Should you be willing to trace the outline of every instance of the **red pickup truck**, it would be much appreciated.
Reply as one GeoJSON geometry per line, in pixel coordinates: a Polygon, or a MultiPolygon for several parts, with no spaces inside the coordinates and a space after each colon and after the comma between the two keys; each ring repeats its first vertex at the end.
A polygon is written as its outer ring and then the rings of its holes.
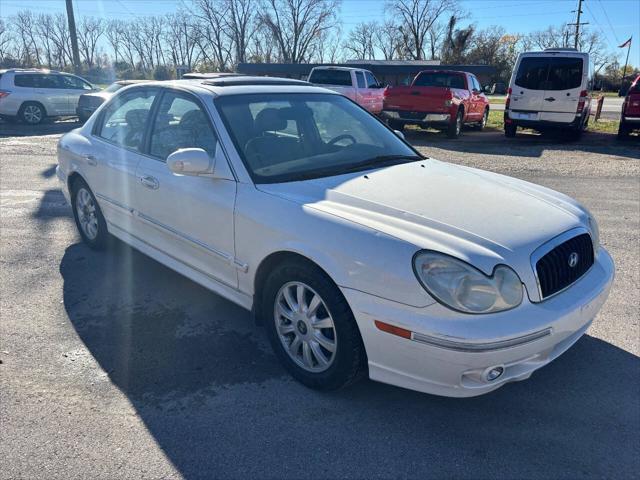
{"type": "Polygon", "coordinates": [[[387,88],[384,93],[382,116],[386,119],[390,127],[397,130],[402,130],[406,124],[415,124],[424,128],[431,127],[446,129],[448,136],[455,139],[460,135],[463,125],[472,124],[479,129],[483,129],[487,122],[489,111],[489,102],[483,93],[476,77],[472,74],[466,72],[445,70],[429,70],[418,73],[410,86],[394,87],[387,88]]]}
{"type": "Polygon", "coordinates": [[[624,101],[621,113],[621,117],[618,134],[618,138],[625,139],[634,130],[640,130],[640,76],[638,76],[629,88],[624,101]]]}

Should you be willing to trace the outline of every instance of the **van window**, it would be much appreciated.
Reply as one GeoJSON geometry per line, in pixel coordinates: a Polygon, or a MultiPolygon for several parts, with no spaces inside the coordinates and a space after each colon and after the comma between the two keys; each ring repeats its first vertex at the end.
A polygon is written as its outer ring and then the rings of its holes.
{"type": "Polygon", "coordinates": [[[351,76],[351,72],[344,70],[323,69],[321,70],[314,70],[310,76],[309,81],[310,83],[327,85],[350,86],[352,85],[351,76]]]}
{"type": "Polygon", "coordinates": [[[574,57],[526,57],[521,60],[515,80],[515,85],[532,90],[566,90],[580,87],[582,82],[583,66],[583,59],[574,57]]]}
{"type": "Polygon", "coordinates": [[[464,76],[461,74],[455,74],[440,72],[421,72],[415,80],[413,86],[430,87],[440,87],[449,88],[466,89],[465,85],[464,76]]]}

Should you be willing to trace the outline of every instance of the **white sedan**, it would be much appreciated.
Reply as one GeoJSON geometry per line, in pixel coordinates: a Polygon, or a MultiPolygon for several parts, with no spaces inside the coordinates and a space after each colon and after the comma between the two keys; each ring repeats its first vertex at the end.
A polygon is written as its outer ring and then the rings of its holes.
{"type": "Polygon", "coordinates": [[[582,336],[605,301],[615,273],[611,256],[600,246],[596,221],[583,206],[565,195],[520,180],[425,158],[368,112],[341,95],[292,80],[237,76],[233,77],[143,84],[124,88],[96,112],[84,126],[65,135],[58,144],[58,177],[72,208],[81,237],[92,248],[105,248],[110,234],[244,308],[251,309],[265,328],[278,359],[298,381],[318,389],[340,388],[367,374],[372,379],[433,394],[462,397],[483,394],[509,382],[522,380],[563,353],[582,336]]]}

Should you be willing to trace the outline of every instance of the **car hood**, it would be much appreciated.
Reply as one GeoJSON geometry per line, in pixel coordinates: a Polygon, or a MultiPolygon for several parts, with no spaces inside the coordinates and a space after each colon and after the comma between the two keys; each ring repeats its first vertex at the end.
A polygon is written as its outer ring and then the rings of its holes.
{"type": "Polygon", "coordinates": [[[420,161],[352,174],[294,182],[257,185],[260,190],[302,205],[341,217],[411,243],[420,248],[437,250],[468,261],[490,274],[497,263],[503,263],[530,271],[530,255],[540,245],[569,229],[586,225],[588,214],[578,203],[566,196],[543,187],[494,173],[428,159],[420,161]]]}

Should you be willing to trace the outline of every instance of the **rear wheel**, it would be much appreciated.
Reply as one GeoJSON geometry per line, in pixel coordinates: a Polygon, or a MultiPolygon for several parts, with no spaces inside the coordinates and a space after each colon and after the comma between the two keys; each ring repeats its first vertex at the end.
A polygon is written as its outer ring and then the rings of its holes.
{"type": "Polygon", "coordinates": [[[100,208],[92,192],[84,180],[79,178],[73,184],[71,190],[71,199],[74,218],[79,232],[84,242],[91,248],[97,250],[103,249],[107,246],[108,235],[106,223],[100,208]]]}
{"type": "Polygon", "coordinates": [[[402,122],[401,122],[394,120],[389,120],[388,123],[389,127],[394,130],[403,131],[405,126],[406,125],[402,122]]]}
{"type": "Polygon", "coordinates": [[[463,124],[464,112],[462,109],[459,109],[453,123],[450,123],[447,130],[447,134],[449,138],[457,138],[461,135],[462,131],[463,124]]]}
{"type": "Polygon", "coordinates": [[[32,125],[36,125],[42,122],[46,116],[45,111],[42,105],[36,102],[25,102],[21,107],[18,114],[19,117],[24,123],[32,125]]]}
{"type": "Polygon", "coordinates": [[[618,139],[627,139],[630,133],[630,129],[623,123],[625,122],[620,122],[620,123],[617,135],[618,139]]]}
{"type": "Polygon", "coordinates": [[[359,379],[366,370],[366,356],[357,325],[349,306],[340,291],[326,274],[314,265],[299,261],[290,261],[277,266],[266,281],[261,303],[263,320],[274,352],[288,372],[296,379],[308,387],[323,390],[339,389],[359,379]]]}
{"type": "Polygon", "coordinates": [[[504,130],[505,132],[505,136],[508,138],[513,138],[516,136],[517,126],[513,124],[505,124],[504,130]]]}

